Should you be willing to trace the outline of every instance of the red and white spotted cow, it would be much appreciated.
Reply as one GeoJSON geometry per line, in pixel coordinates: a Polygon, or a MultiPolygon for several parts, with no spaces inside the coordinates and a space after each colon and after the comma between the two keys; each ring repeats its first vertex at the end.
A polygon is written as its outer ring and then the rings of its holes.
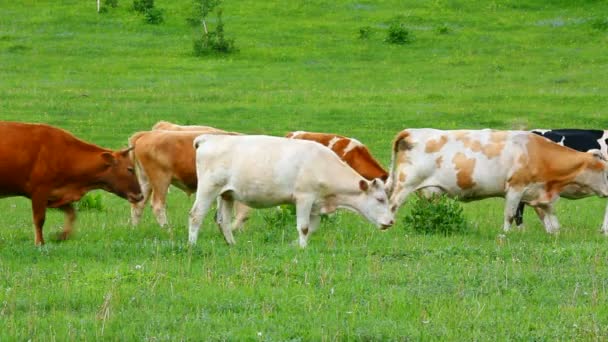
{"type": "Polygon", "coordinates": [[[405,129],[397,135],[394,142],[391,172],[387,186],[390,196],[391,210],[395,211],[413,191],[417,191],[427,196],[432,193],[445,193],[465,201],[475,200],[491,197],[502,197],[506,199],[503,230],[509,231],[518,205],[522,201],[534,207],[548,233],[558,232],[559,224],[554,212],[554,204],[562,192],[579,192],[594,193],[603,197],[608,196],[608,164],[596,155],[576,151],[556,144],[535,134],[519,131],[469,130],[447,131],[432,129],[405,129]]]}
{"type": "Polygon", "coordinates": [[[386,182],[388,177],[388,173],[372,155],[365,145],[355,139],[332,134],[300,131],[295,132],[291,132],[286,135],[286,138],[308,140],[315,141],[329,148],[363,177],[369,180],[379,178],[386,182]]]}
{"type": "Polygon", "coordinates": [[[141,190],[134,172],[133,164],[128,155],[129,149],[114,151],[91,144],[77,138],[67,131],[47,125],[12,122],[0,122],[0,197],[23,196],[31,199],[35,232],[35,244],[44,245],[43,230],[47,208],[58,208],[65,213],[65,226],[58,239],[66,239],[71,233],[76,216],[72,203],[79,200],[86,192],[96,189],[102,189],[134,202],[139,201],[142,197],[141,190]]]}

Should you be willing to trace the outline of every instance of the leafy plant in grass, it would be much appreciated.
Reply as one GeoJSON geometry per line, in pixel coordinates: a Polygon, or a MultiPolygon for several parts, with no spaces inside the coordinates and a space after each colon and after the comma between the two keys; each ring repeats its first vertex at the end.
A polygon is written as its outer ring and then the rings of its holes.
{"type": "Polygon", "coordinates": [[[144,15],[144,19],[146,23],[153,24],[161,24],[164,20],[164,12],[162,9],[156,8],[154,4],[154,0],[133,0],[133,9],[138,12],[144,15]]]}
{"type": "Polygon", "coordinates": [[[104,207],[101,193],[97,192],[88,193],[75,203],[75,208],[80,211],[85,210],[93,210],[100,211],[104,210],[104,207]]]}
{"type": "Polygon", "coordinates": [[[153,8],[154,8],[154,0],[134,0],[133,3],[133,9],[138,12],[144,14],[149,10],[153,8]]]}
{"type": "Polygon", "coordinates": [[[365,40],[370,38],[373,32],[372,29],[372,27],[368,26],[364,26],[359,28],[359,39],[365,40]]]}
{"type": "Polygon", "coordinates": [[[104,13],[108,12],[108,8],[116,8],[118,5],[118,0],[105,0],[102,2],[99,1],[101,0],[98,0],[98,12],[100,13],[104,13]]]}
{"type": "Polygon", "coordinates": [[[295,225],[296,211],[294,205],[282,205],[275,208],[269,209],[264,211],[262,217],[268,227],[278,227],[283,228],[295,225]]]}
{"type": "Polygon", "coordinates": [[[608,18],[597,18],[591,22],[591,27],[594,29],[601,31],[608,31],[608,18]]]}
{"type": "Polygon", "coordinates": [[[200,37],[194,40],[193,44],[194,56],[203,56],[215,53],[220,53],[225,54],[237,51],[233,39],[226,38],[224,32],[224,26],[222,18],[222,9],[218,7],[221,3],[221,0],[195,0],[194,5],[193,17],[188,19],[189,23],[198,26],[199,21],[202,26],[202,33],[200,33],[200,37]],[[214,10],[216,11],[217,19],[216,27],[214,31],[210,30],[206,20],[209,14],[214,10]]]}
{"type": "Polygon", "coordinates": [[[400,44],[400,45],[412,42],[412,36],[407,28],[406,28],[404,23],[400,22],[393,22],[389,25],[387,37],[385,38],[385,42],[392,44],[400,44]]]}
{"type": "Polygon", "coordinates": [[[410,207],[410,211],[404,219],[405,225],[410,227],[415,231],[420,233],[437,234],[437,233],[447,235],[466,232],[470,227],[464,217],[462,207],[459,202],[450,198],[445,195],[434,195],[428,199],[417,195],[410,207]]]}

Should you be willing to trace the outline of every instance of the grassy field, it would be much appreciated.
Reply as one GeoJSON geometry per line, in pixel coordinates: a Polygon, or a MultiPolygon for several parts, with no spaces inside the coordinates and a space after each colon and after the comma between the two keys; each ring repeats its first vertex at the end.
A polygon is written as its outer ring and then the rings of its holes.
{"type": "MultiPolygon", "coordinates": [[[[540,127],[608,128],[606,101],[608,94],[608,3],[604,1],[479,0],[393,1],[225,1],[223,17],[227,34],[235,39],[240,52],[226,57],[196,58],[192,56],[193,29],[187,25],[190,1],[155,1],[165,11],[166,22],[151,26],[129,9],[131,1],[119,0],[119,7],[99,16],[94,1],[25,1],[0,3],[0,119],[54,124],[105,147],[121,148],[133,132],[145,130],[161,119],[184,124],[205,124],[233,131],[282,135],[291,130],[325,131],[353,136],[366,143],[381,162],[388,166],[392,136],[405,127],[528,129],[540,127]],[[415,39],[402,47],[383,42],[390,21],[403,21],[415,39]],[[370,39],[358,39],[360,27],[371,26],[370,39]]],[[[170,230],[159,229],[148,209],[140,227],[129,227],[129,203],[103,192],[104,210],[79,212],[77,234],[69,241],[35,248],[29,201],[19,198],[2,199],[0,210],[0,340],[601,340],[608,340],[608,242],[598,232],[606,202],[596,198],[558,203],[558,216],[563,226],[560,235],[548,236],[530,210],[526,215],[526,229],[501,236],[503,200],[493,199],[464,205],[464,212],[473,229],[468,233],[449,237],[415,234],[401,223],[383,233],[359,217],[344,211],[324,222],[303,250],[292,243],[298,236],[293,223],[268,225],[274,210],[256,211],[233,247],[228,247],[208,215],[196,247],[187,247],[187,213],[193,200],[174,188],[169,199],[170,230]]],[[[46,237],[61,229],[63,216],[50,210],[45,228],[46,237]]]]}

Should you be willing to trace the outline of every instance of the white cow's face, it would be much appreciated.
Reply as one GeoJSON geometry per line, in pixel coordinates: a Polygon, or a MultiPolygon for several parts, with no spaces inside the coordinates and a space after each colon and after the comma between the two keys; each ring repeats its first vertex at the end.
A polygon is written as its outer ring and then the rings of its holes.
{"type": "Polygon", "coordinates": [[[360,181],[359,186],[362,192],[362,202],[360,208],[362,216],[363,215],[370,221],[375,224],[381,229],[386,229],[393,225],[394,221],[394,214],[389,210],[388,197],[385,190],[384,182],[379,179],[375,179],[370,182],[362,180],[360,181]]]}

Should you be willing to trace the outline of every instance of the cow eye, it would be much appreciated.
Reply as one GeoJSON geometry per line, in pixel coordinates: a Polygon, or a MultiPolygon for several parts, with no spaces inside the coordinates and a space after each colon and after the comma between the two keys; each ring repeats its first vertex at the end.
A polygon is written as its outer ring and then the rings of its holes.
{"type": "Polygon", "coordinates": [[[377,200],[378,202],[383,204],[384,203],[386,202],[384,198],[377,198],[377,200]]]}
{"type": "Polygon", "coordinates": [[[129,173],[134,174],[134,168],[132,167],[128,167],[127,169],[129,173]]]}

